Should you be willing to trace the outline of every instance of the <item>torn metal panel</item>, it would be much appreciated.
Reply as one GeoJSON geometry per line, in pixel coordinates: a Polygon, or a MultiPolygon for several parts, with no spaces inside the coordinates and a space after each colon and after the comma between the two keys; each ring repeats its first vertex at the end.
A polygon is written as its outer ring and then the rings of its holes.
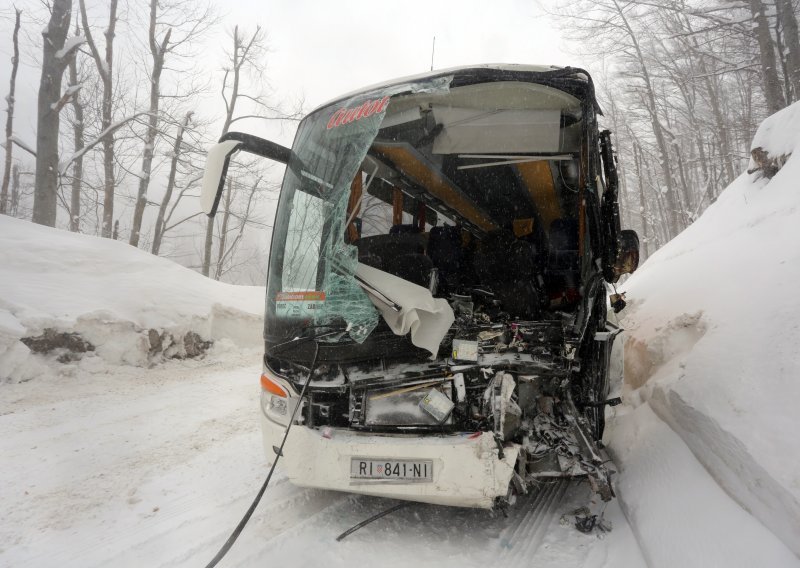
{"type": "Polygon", "coordinates": [[[430,352],[434,358],[437,354],[442,341],[450,329],[455,319],[453,311],[449,303],[444,299],[433,297],[429,290],[401,278],[366,265],[359,264],[355,273],[364,285],[370,299],[394,333],[400,335],[409,334],[413,344],[430,352]]]}

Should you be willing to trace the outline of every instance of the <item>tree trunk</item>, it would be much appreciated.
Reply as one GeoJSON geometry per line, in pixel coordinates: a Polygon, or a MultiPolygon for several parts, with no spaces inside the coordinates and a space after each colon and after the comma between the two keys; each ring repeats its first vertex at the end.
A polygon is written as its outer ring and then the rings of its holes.
{"type": "Polygon", "coordinates": [[[632,225],[631,209],[630,204],[630,198],[628,193],[627,174],[627,167],[621,163],[617,165],[617,166],[620,185],[618,198],[619,202],[620,213],[622,217],[622,225],[628,227],[632,225]]]}
{"type": "Polygon", "coordinates": [[[18,37],[20,26],[20,22],[21,10],[15,9],[15,24],[13,34],[13,55],[11,59],[12,67],[11,73],[9,94],[6,98],[7,102],[6,141],[5,164],[0,192],[0,214],[7,213],[8,192],[12,165],[12,148],[13,122],[15,99],[15,89],[16,77],[19,61],[19,50],[18,37]]]}
{"type": "MultiPolygon", "coordinates": [[[[104,74],[101,129],[105,130],[111,127],[113,116],[113,43],[116,18],[117,0],[111,0],[110,6],[109,27],[105,33],[106,39],[106,47],[105,70],[104,74]]],[[[114,132],[109,132],[103,138],[104,165],[104,191],[102,236],[109,237],[113,218],[114,198],[115,194],[114,155],[114,132]]],[[[114,225],[114,239],[118,239],[118,221],[114,225]]]]}
{"type": "Polygon", "coordinates": [[[709,179],[709,172],[703,137],[703,131],[697,118],[696,109],[696,97],[693,88],[690,93],[689,85],[677,79],[672,80],[679,89],[686,108],[686,113],[689,123],[689,129],[693,132],[695,145],[697,149],[702,178],[706,183],[709,179]]]}
{"type": "MultiPolygon", "coordinates": [[[[238,99],[239,92],[240,72],[244,57],[258,34],[258,30],[254,33],[253,38],[248,46],[245,47],[241,37],[238,35],[238,25],[234,29],[233,41],[234,47],[232,55],[232,61],[233,81],[230,100],[225,99],[226,109],[226,116],[221,135],[227,133],[233,120],[233,117],[238,99]],[[244,51],[240,58],[240,51],[244,51]]],[[[213,244],[214,219],[210,217],[207,222],[204,249],[202,269],[202,274],[209,277],[213,244]]],[[[222,90],[224,99],[225,94],[227,75],[227,70],[226,72],[222,90]]]]}
{"type": "Polygon", "coordinates": [[[225,257],[225,249],[227,238],[228,227],[230,218],[230,210],[233,186],[233,178],[229,177],[227,185],[227,189],[225,197],[225,206],[223,214],[223,219],[220,231],[218,253],[214,279],[219,281],[223,273],[223,268],[225,257]]]}
{"type": "Polygon", "coordinates": [[[202,274],[205,276],[209,276],[213,242],[214,217],[208,217],[205,236],[203,261],[202,268],[202,274]]]}
{"type": "MultiPolygon", "coordinates": [[[[73,134],[74,149],[77,156],[72,165],[72,175],[70,209],[70,231],[75,232],[79,232],[80,228],[81,206],[80,200],[81,196],[83,167],[83,155],[78,153],[84,146],[84,117],[83,106],[76,93],[72,98],[72,103],[74,115],[73,134]]],[[[76,58],[71,58],[69,65],[69,74],[70,86],[78,85],[77,66],[76,58]]]]}
{"type": "Polygon", "coordinates": [[[648,221],[651,228],[656,250],[664,243],[670,239],[669,231],[667,226],[667,218],[661,192],[658,186],[653,180],[653,175],[651,168],[652,159],[646,159],[644,151],[640,144],[638,145],[640,158],[640,164],[645,175],[644,179],[649,187],[652,198],[646,202],[651,211],[648,221]]]}
{"type": "Polygon", "coordinates": [[[236,251],[243,238],[244,231],[249,221],[253,203],[256,193],[261,182],[260,176],[252,185],[248,196],[247,203],[239,224],[237,234],[225,249],[228,239],[227,235],[228,215],[224,218],[223,229],[226,231],[221,234],[221,241],[226,241],[220,246],[215,279],[221,281],[221,277],[227,272],[224,268],[226,261],[235,257],[236,251]]]}
{"type": "Polygon", "coordinates": [[[800,100],[800,39],[798,39],[798,26],[791,0],[775,0],[777,12],[777,17],[783,31],[785,46],[786,44],[787,56],[786,60],[788,78],[794,92],[794,100],[800,100]]]}
{"type": "Polygon", "coordinates": [[[642,228],[642,242],[644,246],[644,255],[645,259],[650,256],[649,249],[649,237],[647,213],[647,202],[642,175],[642,171],[640,155],[638,148],[638,143],[634,141],[634,165],[636,173],[639,198],[641,226],[642,228]]]}
{"type": "Polygon", "coordinates": [[[783,32],[780,18],[776,18],[774,29],[775,33],[776,56],[782,78],[782,91],[787,105],[792,103],[792,90],[788,68],[788,54],[783,41],[783,32]]]}
{"type": "Polygon", "coordinates": [[[697,54],[696,60],[703,80],[703,86],[706,92],[714,121],[714,134],[719,142],[722,164],[724,171],[724,176],[714,193],[730,184],[736,176],[734,168],[730,139],[731,133],[731,126],[725,119],[720,102],[723,96],[718,85],[719,79],[711,74],[706,61],[707,55],[701,47],[689,18],[684,13],[683,20],[686,29],[691,33],[692,50],[697,54]]]}
{"type": "MultiPolygon", "coordinates": [[[[731,183],[736,176],[735,176],[729,139],[729,126],[725,120],[719,103],[720,95],[718,87],[715,79],[709,76],[708,70],[703,55],[698,58],[699,69],[704,78],[704,86],[708,96],[708,100],[711,107],[715,125],[716,135],[719,141],[722,160],[725,173],[725,178],[721,184],[724,187],[731,183]]],[[[694,40],[695,47],[699,47],[695,38],[694,40]]]]}
{"type": "Polygon", "coordinates": [[[16,217],[18,213],[19,199],[20,173],[19,166],[15,164],[12,170],[11,197],[11,201],[9,211],[9,215],[16,217]]]}
{"type": "Polygon", "coordinates": [[[167,30],[162,42],[158,43],[155,36],[156,32],[157,10],[158,4],[157,0],[151,0],[150,10],[149,41],[153,64],[150,80],[150,98],[148,127],[144,145],[141,175],[139,182],[137,197],[134,210],[133,221],[130,238],[130,244],[138,247],[143,217],[147,201],[147,192],[150,180],[154,150],[157,133],[160,96],[160,80],[171,32],[171,28],[167,30]]]}
{"type": "Polygon", "coordinates": [[[755,25],[755,35],[758,42],[764,94],[769,112],[772,114],[785,107],[786,103],[781,88],[776,66],[775,49],[765,11],[761,0],[749,0],[750,9],[755,25]]]}
{"type": "Polygon", "coordinates": [[[85,35],[103,85],[101,120],[101,131],[107,132],[102,138],[103,153],[104,189],[102,223],[101,236],[106,237],[116,238],[119,232],[114,226],[113,209],[114,205],[115,187],[114,167],[115,163],[114,152],[114,134],[111,128],[113,117],[113,43],[115,35],[116,17],[118,0],[110,0],[109,6],[109,25],[104,33],[106,40],[104,58],[100,54],[89,27],[85,4],[85,0],[79,0],[82,21],[85,35]]]}
{"type": "Polygon", "coordinates": [[[42,33],[43,43],[42,70],[38,95],[37,116],[37,150],[33,213],[32,218],[33,222],[54,227],[56,222],[58,174],[58,152],[59,112],[54,108],[61,96],[61,83],[64,70],[64,57],[58,57],[57,52],[62,49],[69,30],[72,4],[72,0],[53,0],[50,21],[42,33]]]}
{"type": "Polygon", "coordinates": [[[165,216],[167,207],[171,199],[175,185],[178,164],[184,132],[190,121],[194,112],[190,111],[186,113],[183,121],[179,127],[173,147],[168,180],[166,190],[159,208],[155,226],[154,237],[151,253],[155,255],[159,254],[164,232],[165,224],[165,216]]]}

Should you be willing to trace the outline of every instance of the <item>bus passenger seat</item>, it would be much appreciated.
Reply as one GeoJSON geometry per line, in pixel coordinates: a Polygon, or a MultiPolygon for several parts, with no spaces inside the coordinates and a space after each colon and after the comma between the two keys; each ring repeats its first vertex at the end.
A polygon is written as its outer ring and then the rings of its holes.
{"type": "Polygon", "coordinates": [[[571,304],[580,298],[580,258],[578,228],[578,221],[574,219],[563,218],[554,220],[551,225],[549,233],[549,251],[545,274],[546,288],[551,305],[571,304]]]}
{"type": "Polygon", "coordinates": [[[458,291],[459,284],[462,282],[465,268],[464,264],[465,252],[462,246],[461,228],[456,226],[437,226],[431,228],[428,242],[427,253],[433,264],[438,270],[440,294],[451,294],[458,291]]]}

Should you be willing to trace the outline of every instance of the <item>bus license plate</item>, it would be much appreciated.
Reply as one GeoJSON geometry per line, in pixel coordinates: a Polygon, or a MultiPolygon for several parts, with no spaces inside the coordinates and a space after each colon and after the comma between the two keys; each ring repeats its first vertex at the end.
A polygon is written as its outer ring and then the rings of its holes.
{"type": "Polygon", "coordinates": [[[398,460],[351,458],[351,479],[358,480],[374,480],[420,482],[433,482],[433,460],[398,460]]]}

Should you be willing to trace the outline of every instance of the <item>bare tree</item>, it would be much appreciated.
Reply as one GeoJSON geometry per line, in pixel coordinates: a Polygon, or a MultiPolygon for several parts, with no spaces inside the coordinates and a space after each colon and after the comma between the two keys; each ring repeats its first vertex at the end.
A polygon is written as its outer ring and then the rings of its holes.
{"type": "Polygon", "coordinates": [[[265,188],[263,177],[258,176],[240,189],[245,189],[246,194],[243,207],[239,213],[231,211],[231,196],[236,182],[233,177],[228,179],[228,190],[226,194],[226,209],[221,228],[218,246],[218,256],[216,264],[214,278],[219,281],[224,275],[240,266],[235,260],[237,252],[243,241],[245,230],[249,224],[256,223],[262,224],[254,214],[255,204],[259,196],[265,188]],[[233,221],[237,222],[235,227],[229,226],[233,221]]]}
{"type": "Polygon", "coordinates": [[[798,23],[795,14],[794,8],[790,0],[775,0],[777,16],[777,20],[783,33],[787,53],[786,62],[787,80],[791,85],[794,92],[794,100],[800,100],[800,39],[798,39],[798,23]]]}
{"type": "Polygon", "coordinates": [[[615,19],[621,23],[629,44],[633,49],[634,60],[639,66],[638,72],[644,85],[644,99],[660,155],[660,163],[665,184],[666,198],[668,204],[671,229],[673,236],[682,229],[678,216],[678,208],[675,196],[675,189],[672,175],[673,171],[670,154],[661,120],[659,116],[655,92],[648,68],[648,64],[643,54],[637,34],[634,30],[618,0],[611,0],[613,4],[615,19]]]}
{"type": "Polygon", "coordinates": [[[225,192],[224,202],[223,217],[219,235],[219,248],[214,279],[219,280],[222,274],[224,255],[226,251],[226,241],[228,234],[228,226],[231,214],[231,203],[234,181],[234,176],[229,176],[227,180],[227,188],[225,192]]]}
{"type": "Polygon", "coordinates": [[[8,213],[12,216],[16,217],[18,215],[20,192],[20,171],[19,166],[15,164],[12,170],[11,199],[10,206],[8,209],[8,213]]]}
{"type": "Polygon", "coordinates": [[[195,196],[203,176],[207,148],[210,142],[207,135],[210,121],[197,118],[193,111],[188,111],[179,122],[169,122],[177,127],[177,133],[173,139],[173,150],[169,153],[170,161],[166,191],[160,203],[153,243],[158,248],[152,253],[167,256],[181,255],[175,247],[170,247],[165,253],[165,245],[171,232],[188,222],[201,216],[203,212],[198,212],[196,206],[192,206],[188,215],[182,212],[180,206],[185,196],[195,196]]]}
{"type": "MultiPolygon", "coordinates": [[[[81,84],[78,79],[77,57],[72,57],[69,63],[69,88],[76,91],[72,99],[73,117],[72,121],[73,131],[73,143],[74,151],[78,156],[73,163],[69,215],[70,213],[70,231],[76,232],[80,231],[81,205],[81,194],[83,178],[83,156],[81,152],[84,146],[84,110],[77,91],[81,88],[81,84]]],[[[77,23],[74,31],[77,37],[80,33],[77,23]]]]}
{"type": "MultiPolygon", "coordinates": [[[[221,134],[226,134],[234,121],[252,117],[266,118],[268,113],[275,115],[271,118],[284,119],[289,117],[276,108],[269,105],[265,97],[260,94],[242,92],[242,74],[247,70],[257,70],[263,65],[266,52],[265,37],[262,29],[258,26],[249,38],[244,36],[236,25],[232,33],[233,49],[228,55],[228,61],[230,66],[225,69],[221,91],[226,111],[221,134]],[[237,115],[238,105],[241,99],[245,99],[250,102],[254,109],[252,113],[248,114],[237,115]]],[[[214,226],[214,218],[209,218],[206,225],[205,239],[203,252],[202,271],[204,275],[209,276],[212,257],[214,226]]]]}
{"type": "Polygon", "coordinates": [[[623,135],[616,138],[621,159],[621,203],[633,220],[640,218],[644,240],[651,253],[699,216],[746,163],[754,130],[764,116],[783,107],[798,90],[793,81],[794,58],[791,47],[796,46],[796,0],[775,0],[776,12],[771,12],[771,0],[737,0],[718,6],[699,0],[563,0],[554,10],[551,3],[539,5],[556,13],[560,24],[586,57],[592,58],[602,70],[593,69],[601,105],[623,135]]]}
{"type": "Polygon", "coordinates": [[[160,96],[160,89],[161,75],[168,50],[172,28],[168,28],[160,41],[156,36],[156,31],[158,8],[158,0],[150,0],[150,15],[148,33],[150,52],[152,59],[152,67],[150,75],[150,99],[148,125],[143,152],[142,166],[129,243],[134,246],[138,246],[142,221],[147,199],[147,191],[150,180],[153,157],[157,131],[160,96]]]}
{"type": "MultiPolygon", "coordinates": [[[[147,202],[147,193],[150,182],[161,111],[161,81],[167,55],[182,56],[175,50],[186,45],[190,45],[216,21],[209,7],[198,10],[193,2],[178,1],[150,0],[150,10],[148,26],[148,45],[152,62],[149,77],[150,90],[148,127],[145,135],[142,156],[142,165],[130,236],[130,244],[138,247],[144,213],[147,202]],[[167,27],[161,38],[157,37],[159,28],[167,27]]],[[[186,98],[193,89],[185,88],[180,98],[186,98]]]]}
{"type": "Polygon", "coordinates": [[[16,77],[19,63],[19,45],[18,38],[20,26],[21,10],[15,8],[15,21],[14,30],[12,35],[13,53],[11,61],[12,67],[11,73],[9,94],[6,98],[7,104],[6,138],[5,159],[5,164],[0,193],[0,214],[7,213],[8,192],[12,165],[12,143],[15,96],[16,77]]]}
{"type": "Polygon", "coordinates": [[[662,97],[659,93],[656,77],[652,74],[649,53],[650,46],[642,42],[648,35],[635,26],[636,20],[643,17],[644,10],[639,10],[631,1],[615,0],[588,0],[561,4],[555,12],[571,27],[571,33],[576,40],[596,51],[617,56],[634,97],[635,104],[646,112],[658,156],[665,205],[667,232],[674,237],[685,225],[680,215],[680,198],[674,176],[677,170],[670,142],[672,137],[665,125],[662,97]]]}
{"type": "Polygon", "coordinates": [[[42,70],[38,97],[37,120],[36,169],[34,200],[32,220],[37,223],[55,227],[57,207],[59,118],[64,99],[61,93],[62,76],[69,60],[82,42],[82,38],[71,39],[69,43],[65,44],[70,25],[72,0],[53,0],[48,24],[42,33],[43,39],[42,70]]]}
{"type": "Polygon", "coordinates": [[[159,254],[160,249],[165,229],[165,219],[167,208],[170,203],[176,184],[176,180],[178,165],[182,150],[184,133],[188,127],[194,113],[190,110],[184,117],[178,128],[172,152],[167,185],[166,190],[160,205],[156,221],[154,235],[151,252],[155,255],[159,254]]]}
{"type": "Polygon", "coordinates": [[[113,45],[117,20],[117,10],[118,0],[109,0],[109,15],[108,26],[104,32],[105,40],[105,52],[102,57],[90,28],[86,11],[85,0],[79,0],[82,23],[87,42],[103,85],[102,100],[101,125],[103,152],[104,190],[102,224],[101,235],[105,237],[112,237],[114,220],[115,174],[114,170],[115,162],[114,150],[113,107],[113,64],[114,56],[113,45]]]}
{"type": "Polygon", "coordinates": [[[749,0],[750,9],[755,26],[755,33],[758,44],[764,92],[766,100],[770,113],[776,112],[786,105],[776,67],[775,46],[771,34],[763,3],[759,0],[749,0]]]}

